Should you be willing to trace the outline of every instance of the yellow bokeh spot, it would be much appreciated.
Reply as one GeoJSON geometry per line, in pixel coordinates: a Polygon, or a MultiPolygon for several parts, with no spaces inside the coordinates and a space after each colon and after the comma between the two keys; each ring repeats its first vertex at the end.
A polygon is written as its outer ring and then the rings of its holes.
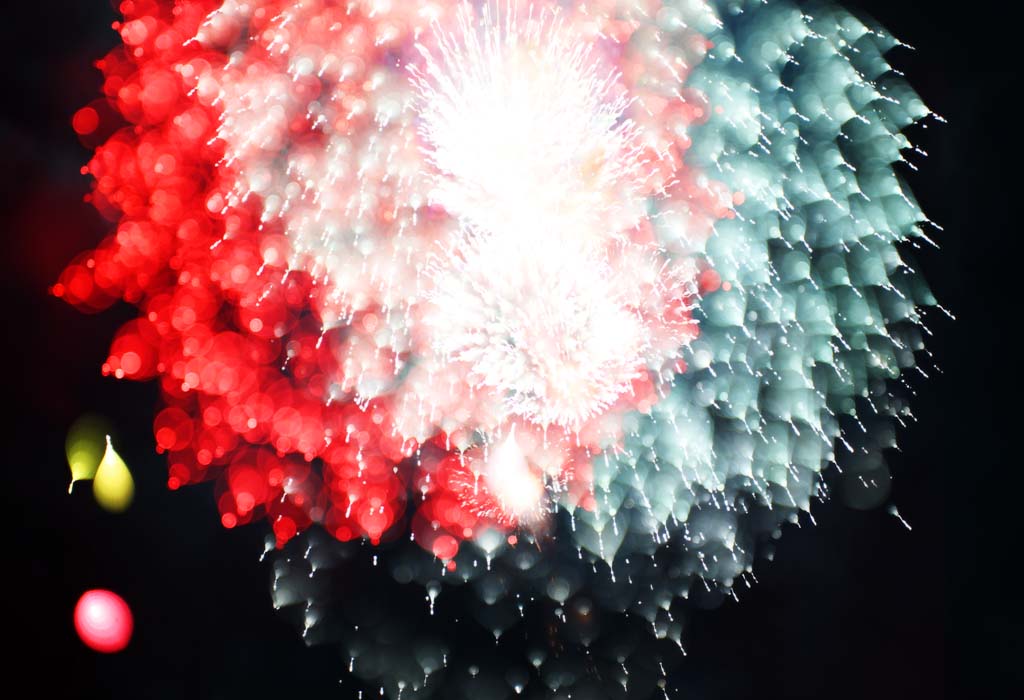
{"type": "Polygon", "coordinates": [[[119,513],[125,511],[133,500],[134,492],[134,482],[128,467],[113,448],[109,436],[107,436],[105,451],[94,476],[93,483],[94,498],[101,507],[110,512],[119,513]]]}
{"type": "Polygon", "coordinates": [[[106,434],[110,431],[106,421],[96,415],[85,415],[75,421],[69,430],[66,440],[66,454],[72,478],[68,489],[70,493],[75,482],[94,478],[104,454],[106,447],[106,434]]]}

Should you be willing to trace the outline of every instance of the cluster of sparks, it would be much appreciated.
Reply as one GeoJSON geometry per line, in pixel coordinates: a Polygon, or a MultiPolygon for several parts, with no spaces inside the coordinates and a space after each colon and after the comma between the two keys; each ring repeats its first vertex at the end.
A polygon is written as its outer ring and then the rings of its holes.
{"type": "MultiPolygon", "coordinates": [[[[698,291],[698,239],[670,252],[652,235],[652,209],[692,209],[694,239],[708,234],[708,222],[727,214],[728,194],[681,172],[686,122],[702,113],[682,100],[673,120],[658,120],[635,82],[650,69],[648,56],[623,56],[622,42],[638,23],[601,13],[417,3],[227,2],[123,2],[126,21],[117,26],[126,45],[101,61],[107,96],[127,124],[100,146],[86,170],[97,179],[93,202],[120,217],[117,233],[67,269],[56,290],[74,303],[98,308],[121,296],[139,305],[144,315],[121,329],[104,370],[122,378],[160,377],[168,406],[155,419],[157,447],[170,453],[172,487],[220,476],[222,521],[229,527],[266,513],[281,543],[316,521],[343,540],[362,536],[378,542],[411,506],[428,514],[422,543],[461,541],[490,526],[514,527],[522,517],[538,519],[558,501],[573,507],[589,503],[588,459],[620,438],[622,412],[649,408],[680,366],[680,349],[698,333],[689,311],[698,291]],[[457,459],[426,459],[420,447],[432,441],[457,459]],[[605,64],[627,60],[632,80],[605,64]]],[[[101,125],[80,113],[91,134],[101,125]]]]}
{"type": "MultiPolygon", "coordinates": [[[[636,612],[661,637],[681,638],[670,608],[695,579],[726,589],[749,573],[758,538],[808,506],[840,440],[858,457],[852,474],[865,483],[883,473],[890,421],[910,414],[886,387],[920,350],[920,308],[935,302],[895,247],[905,240],[928,240],[918,225],[926,220],[892,172],[908,142],[900,130],[930,114],[882,58],[898,42],[826,4],[810,15],[784,1],[414,2],[410,0],[124,0],[116,28],[124,44],[101,60],[104,97],[76,113],[72,125],[96,153],[83,171],[96,180],[90,201],[117,225],[110,237],[69,265],[52,291],[88,311],[125,299],[141,312],[118,332],[103,371],[119,378],[160,381],[164,406],[153,420],[157,450],[168,453],[170,488],[215,479],[221,520],[228,528],[266,517],[278,549],[310,528],[340,542],[413,543],[451,578],[474,580],[477,554],[506,565],[519,584],[481,584],[488,607],[543,595],[591,620],[592,602],[571,597],[602,561],[612,570],[601,609],[636,612]],[[515,547],[523,539],[578,562],[556,576],[515,547]],[[863,427],[863,439],[843,435],[844,416],[863,427]],[[569,522],[569,542],[554,535],[569,522]]],[[[424,691],[399,669],[374,672],[395,693],[424,691]]],[[[434,604],[437,573],[401,563],[396,580],[422,579],[434,604]]],[[[306,600],[308,632],[314,596],[275,587],[275,596],[306,600]]]]}

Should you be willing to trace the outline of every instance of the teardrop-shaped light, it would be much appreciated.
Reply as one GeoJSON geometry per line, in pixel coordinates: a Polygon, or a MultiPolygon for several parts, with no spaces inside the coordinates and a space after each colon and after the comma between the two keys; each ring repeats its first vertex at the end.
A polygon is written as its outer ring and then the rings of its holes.
{"type": "Polygon", "coordinates": [[[120,513],[127,509],[133,500],[134,492],[134,482],[131,474],[127,466],[112,446],[109,434],[106,438],[106,448],[94,477],[93,486],[94,495],[99,505],[109,512],[120,513]]]}
{"type": "Polygon", "coordinates": [[[66,454],[71,474],[71,482],[68,489],[70,493],[76,481],[93,479],[104,455],[106,444],[105,436],[109,431],[109,427],[104,419],[96,415],[86,414],[75,421],[69,429],[66,440],[66,454]]]}

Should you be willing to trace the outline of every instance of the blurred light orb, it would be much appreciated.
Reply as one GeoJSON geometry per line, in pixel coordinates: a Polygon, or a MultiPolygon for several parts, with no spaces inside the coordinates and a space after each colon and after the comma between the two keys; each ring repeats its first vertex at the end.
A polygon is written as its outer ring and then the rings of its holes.
{"type": "Polygon", "coordinates": [[[93,480],[93,490],[96,501],[103,509],[115,514],[123,512],[130,506],[134,496],[134,480],[129,469],[123,460],[113,447],[110,437],[106,435],[106,445],[103,457],[96,470],[93,480]]]}
{"type": "Polygon", "coordinates": [[[111,432],[110,424],[101,415],[85,414],[77,419],[69,428],[65,445],[67,458],[72,478],[67,492],[71,493],[74,485],[77,481],[93,480],[105,454],[106,440],[105,436],[111,432]]]}
{"type": "Polygon", "coordinates": [[[74,623],[77,634],[89,648],[102,653],[116,653],[121,651],[128,645],[135,627],[131,611],[126,601],[114,592],[103,589],[95,589],[85,592],[79,599],[74,612],[74,623]]]}

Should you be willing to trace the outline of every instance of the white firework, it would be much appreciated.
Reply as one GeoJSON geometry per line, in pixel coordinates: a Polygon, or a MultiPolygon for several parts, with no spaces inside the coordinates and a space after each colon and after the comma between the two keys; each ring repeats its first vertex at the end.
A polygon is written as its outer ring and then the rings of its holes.
{"type": "Polygon", "coordinates": [[[425,318],[432,348],[446,362],[466,363],[471,385],[502,398],[501,413],[574,430],[616,401],[647,366],[660,364],[651,351],[675,353],[682,341],[662,343],[650,318],[660,316],[666,298],[680,299],[687,274],[667,269],[660,251],[630,239],[645,214],[645,179],[638,127],[626,116],[630,103],[616,73],[605,68],[593,44],[577,34],[554,13],[484,8],[478,21],[464,6],[454,34],[436,28],[436,48],[419,47],[423,62],[411,69],[418,92],[419,131],[428,162],[433,166],[431,199],[460,221],[459,233],[428,268],[430,309],[425,318]]]}
{"type": "MultiPolygon", "coordinates": [[[[258,197],[263,221],[288,238],[291,268],[311,273],[318,283],[317,311],[325,329],[346,328],[337,349],[344,375],[329,388],[330,399],[364,401],[388,395],[399,433],[420,439],[444,432],[503,434],[514,420],[579,433],[630,390],[633,381],[670,364],[693,333],[684,314],[695,271],[692,260],[671,255],[653,242],[650,211],[662,207],[651,201],[657,137],[641,114],[596,29],[571,13],[511,3],[500,10],[487,4],[477,16],[469,5],[439,15],[419,33],[419,44],[391,46],[389,58],[373,68],[339,57],[364,38],[358,25],[339,24],[320,46],[289,41],[309,9],[299,2],[283,11],[274,29],[252,37],[273,60],[248,63],[234,58],[221,68],[205,68],[196,83],[200,99],[224,109],[217,133],[226,150],[221,165],[235,175],[234,187],[210,205],[219,210],[258,197]],[[296,87],[314,78],[323,88],[316,98],[296,87]],[[309,123],[312,133],[295,140],[291,124],[309,123]]],[[[244,26],[255,10],[250,4],[229,1],[213,14],[197,38],[207,45],[233,41],[219,25],[244,26]]]]}

